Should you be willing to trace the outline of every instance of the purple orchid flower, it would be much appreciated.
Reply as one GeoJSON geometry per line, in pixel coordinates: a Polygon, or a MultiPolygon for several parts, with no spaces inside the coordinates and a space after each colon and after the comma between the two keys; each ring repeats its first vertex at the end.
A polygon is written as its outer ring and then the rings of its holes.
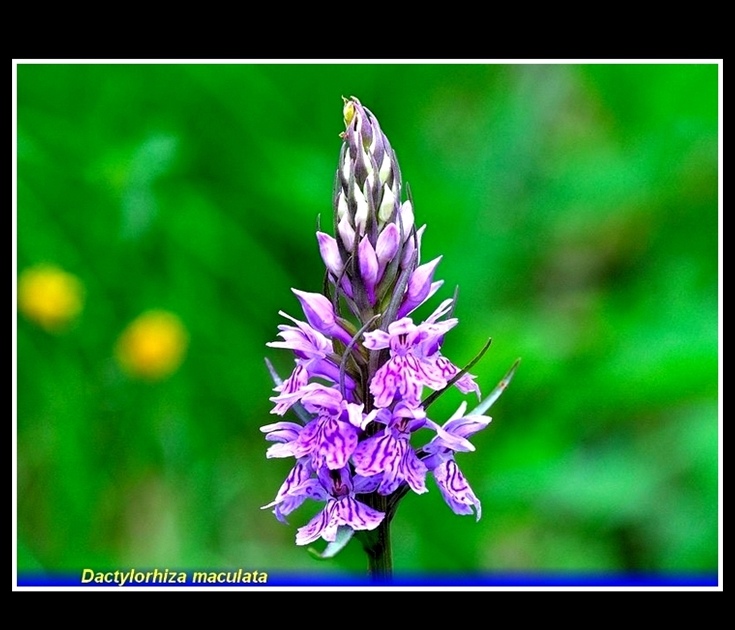
{"type": "Polygon", "coordinates": [[[462,451],[466,452],[475,450],[474,446],[468,441],[468,437],[485,428],[491,421],[490,417],[482,415],[464,415],[467,405],[464,401],[458,409],[429,443],[422,449],[425,455],[421,462],[431,471],[445,501],[456,514],[465,515],[475,513],[478,521],[481,517],[481,504],[456,463],[453,453],[462,451]]]}
{"type": "MultiPolygon", "coordinates": [[[[278,326],[279,331],[278,335],[283,340],[266,343],[269,347],[289,349],[293,351],[296,361],[296,367],[287,380],[275,389],[286,397],[296,392],[307,383],[310,377],[321,377],[335,383],[339,382],[339,367],[334,358],[333,344],[331,340],[312,326],[290,316],[282,311],[278,313],[294,322],[297,326],[292,326],[283,324],[278,326]]],[[[350,390],[354,390],[355,385],[354,379],[347,373],[345,379],[345,387],[350,390]]],[[[274,413],[282,414],[289,407],[279,403],[274,413]]]]}
{"type": "Polygon", "coordinates": [[[287,476],[278,491],[274,500],[260,509],[273,508],[273,513],[280,522],[287,524],[288,522],[285,517],[301,505],[309,496],[308,490],[301,491],[296,489],[301,488],[309,479],[312,475],[313,469],[311,465],[310,458],[305,457],[298,460],[287,476]]]}
{"type": "MultiPolygon", "coordinates": [[[[293,393],[280,395],[270,399],[277,402],[277,406],[289,406],[298,400],[309,413],[316,416],[300,430],[294,440],[276,452],[283,451],[298,458],[310,455],[315,470],[325,465],[332,470],[344,467],[357,446],[360,430],[364,429],[367,421],[363,412],[364,405],[345,401],[338,389],[325,386],[319,383],[308,383],[293,393]]],[[[278,426],[280,430],[283,425],[292,423],[276,423],[273,427],[278,426]]]]}
{"type": "Polygon", "coordinates": [[[325,507],[306,525],[297,530],[296,545],[305,545],[313,542],[320,538],[332,543],[336,539],[337,531],[340,526],[346,526],[356,531],[375,529],[384,518],[385,514],[357,500],[355,495],[374,491],[375,482],[350,473],[349,467],[336,470],[322,468],[318,471],[317,478],[312,478],[292,490],[292,494],[299,495],[309,498],[326,501],[325,507]]]}
{"type": "MultiPolygon", "coordinates": [[[[311,477],[313,470],[310,457],[306,456],[298,459],[279,489],[274,500],[261,509],[273,507],[273,513],[280,522],[287,523],[285,516],[301,505],[308,496],[304,493],[294,493],[293,490],[303,484],[311,477]]],[[[265,440],[276,443],[270,446],[266,453],[266,458],[279,458],[296,456],[299,436],[303,430],[304,426],[290,422],[279,422],[263,426],[259,429],[266,434],[265,440]]]]}
{"type": "Polygon", "coordinates": [[[276,442],[267,449],[266,454],[266,458],[279,458],[295,456],[295,446],[299,436],[304,427],[296,423],[283,421],[265,425],[260,428],[261,432],[266,434],[265,439],[270,442],[276,442]]]}
{"type": "Polygon", "coordinates": [[[297,357],[305,361],[323,359],[333,352],[333,346],[330,339],[310,325],[294,318],[283,311],[279,311],[280,315],[294,322],[296,326],[282,324],[278,326],[278,335],[283,340],[265,343],[269,347],[291,349],[297,357]]]}
{"type": "MultiPolygon", "coordinates": [[[[440,345],[446,332],[458,323],[457,318],[449,318],[442,321],[436,321],[449,310],[452,300],[445,300],[425,322],[415,326],[411,318],[405,317],[390,324],[387,331],[378,330],[364,333],[364,346],[371,350],[390,349],[390,357],[376,372],[370,384],[370,391],[374,397],[375,407],[386,408],[396,399],[404,401],[413,407],[419,406],[424,385],[436,391],[442,389],[460,370],[439,352],[440,345]]],[[[464,394],[474,390],[479,395],[480,391],[472,375],[465,374],[455,384],[464,394]]]]}
{"type": "Polygon", "coordinates": [[[379,494],[390,495],[405,481],[413,491],[419,494],[426,492],[425,479],[427,468],[418,457],[410,443],[410,437],[412,432],[426,425],[426,416],[422,409],[409,407],[406,403],[399,402],[392,411],[388,409],[377,409],[366,417],[366,421],[372,420],[386,425],[384,430],[359,443],[352,455],[356,473],[366,476],[382,474],[382,478],[377,490],[379,494]]]}
{"type": "Polygon", "coordinates": [[[272,414],[284,415],[288,409],[300,399],[302,391],[307,384],[309,376],[305,367],[297,360],[296,366],[290,376],[282,383],[273,388],[279,394],[268,399],[276,404],[271,411],[272,414]]]}

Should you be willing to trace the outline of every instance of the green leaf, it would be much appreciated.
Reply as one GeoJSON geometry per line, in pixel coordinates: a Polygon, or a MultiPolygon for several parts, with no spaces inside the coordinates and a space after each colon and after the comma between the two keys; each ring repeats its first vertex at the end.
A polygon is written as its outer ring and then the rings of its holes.
{"type": "Polygon", "coordinates": [[[507,387],[511,380],[520,362],[520,358],[517,358],[508,372],[489,395],[485,399],[481,401],[479,405],[472,410],[468,415],[478,415],[483,414],[489,410],[489,409],[500,396],[507,387]]]}
{"type": "Polygon", "coordinates": [[[318,559],[323,560],[332,558],[344,548],[353,536],[354,530],[348,526],[339,526],[336,537],[334,542],[330,542],[322,553],[320,553],[310,546],[308,549],[309,553],[314,557],[318,559]]]}

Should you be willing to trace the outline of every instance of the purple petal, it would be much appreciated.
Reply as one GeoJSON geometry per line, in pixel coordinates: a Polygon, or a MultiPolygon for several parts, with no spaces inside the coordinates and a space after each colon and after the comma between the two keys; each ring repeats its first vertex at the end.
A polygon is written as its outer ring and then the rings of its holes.
{"type": "Polygon", "coordinates": [[[371,476],[386,471],[396,465],[397,447],[397,440],[390,434],[383,432],[365,440],[357,445],[352,455],[353,462],[355,463],[355,471],[358,475],[367,476],[371,476]]]}
{"type": "Polygon", "coordinates": [[[303,428],[294,446],[294,454],[298,457],[304,457],[311,454],[318,446],[318,438],[320,418],[315,418],[303,428]]]}
{"type": "Polygon", "coordinates": [[[324,509],[311,519],[308,524],[298,529],[296,536],[296,545],[306,545],[320,538],[325,529],[329,526],[333,519],[333,513],[336,507],[336,502],[330,499],[324,509]]]}
{"type": "Polygon", "coordinates": [[[297,461],[280,487],[273,502],[263,507],[268,507],[282,501],[287,496],[303,496],[304,498],[321,499],[326,499],[326,493],[316,479],[311,479],[312,468],[307,459],[302,459],[297,461]]]}
{"type": "Polygon", "coordinates": [[[392,461],[387,462],[383,480],[378,489],[379,493],[385,495],[392,494],[399,487],[402,482],[406,481],[411,489],[419,494],[427,492],[425,484],[426,467],[417,456],[406,439],[395,440],[394,456],[392,461]]]}
{"type": "Polygon", "coordinates": [[[417,267],[411,275],[407,289],[408,297],[417,300],[422,301],[424,296],[428,293],[431,282],[436,268],[443,256],[439,256],[431,261],[417,267]]]}
{"type": "Polygon", "coordinates": [[[479,385],[473,380],[477,377],[468,373],[466,373],[457,380],[454,384],[460,391],[466,394],[472,391],[476,392],[479,401],[481,398],[481,394],[479,385]]]}
{"type": "Polygon", "coordinates": [[[448,432],[461,437],[466,438],[474,434],[487,427],[491,421],[491,417],[482,415],[471,415],[450,420],[444,425],[443,429],[448,432]]]}
{"type": "Polygon", "coordinates": [[[448,459],[452,457],[451,451],[437,444],[432,440],[429,444],[425,445],[422,450],[429,455],[423,457],[422,461],[429,471],[433,471],[441,464],[448,459]]]}
{"type": "MultiPolygon", "coordinates": [[[[470,452],[476,450],[474,446],[466,439],[448,431],[430,420],[425,423],[437,432],[437,436],[431,440],[430,444],[440,448],[447,448],[455,451],[470,452]]],[[[429,449],[429,453],[435,449],[429,449]]]]}
{"type": "Polygon", "coordinates": [[[382,474],[378,474],[367,477],[360,475],[355,475],[353,478],[353,486],[355,494],[366,494],[374,492],[379,486],[382,481],[382,474]]]}
{"type": "Polygon", "coordinates": [[[318,448],[313,459],[314,467],[321,467],[322,463],[332,470],[342,469],[346,465],[358,442],[358,429],[351,425],[333,418],[324,418],[321,423],[318,448]]]}
{"type": "Polygon", "coordinates": [[[341,409],[343,399],[339,390],[333,387],[328,387],[319,383],[311,383],[302,390],[302,402],[307,410],[314,413],[325,410],[332,414],[338,413],[341,409]]]}
{"type": "Polygon", "coordinates": [[[291,317],[283,311],[279,311],[279,313],[295,322],[298,326],[278,325],[279,331],[278,336],[284,340],[265,343],[269,347],[281,348],[293,350],[299,358],[323,358],[333,352],[331,340],[305,322],[301,322],[291,317]]]}
{"type": "Polygon", "coordinates": [[[277,519],[283,523],[287,523],[286,516],[296,509],[308,498],[319,500],[325,500],[328,495],[316,479],[307,479],[311,472],[311,468],[307,460],[300,460],[296,465],[282,485],[274,501],[260,509],[274,507],[273,512],[277,519]]]}
{"type": "Polygon", "coordinates": [[[337,535],[339,531],[339,521],[336,516],[336,507],[332,514],[331,519],[321,533],[321,537],[328,542],[332,543],[336,541],[337,535]]]}
{"type": "Polygon", "coordinates": [[[302,397],[301,389],[308,383],[308,374],[305,368],[301,364],[297,364],[294,370],[287,380],[280,386],[275,389],[281,393],[268,399],[276,404],[270,412],[274,414],[282,415],[295,403],[302,397]]]}
{"type": "Polygon", "coordinates": [[[366,505],[351,496],[347,496],[337,502],[336,510],[338,517],[338,524],[350,526],[354,530],[371,530],[376,528],[383,520],[385,514],[366,505]]]}
{"type": "Polygon", "coordinates": [[[268,441],[289,442],[295,440],[298,436],[303,427],[301,425],[291,422],[281,421],[260,427],[260,431],[266,433],[265,439],[268,441]]]}
{"type": "Polygon", "coordinates": [[[370,391],[374,398],[375,406],[381,408],[388,407],[393,401],[397,394],[410,406],[416,406],[420,403],[422,388],[422,383],[416,377],[421,375],[416,368],[418,363],[415,357],[407,355],[391,358],[382,366],[377,371],[370,384],[370,391]]]}
{"type": "Polygon", "coordinates": [[[370,391],[374,398],[374,405],[379,408],[389,407],[397,393],[399,392],[404,379],[403,377],[404,357],[397,357],[387,361],[384,365],[379,368],[370,383],[370,391]]]}
{"type": "Polygon", "coordinates": [[[401,431],[409,434],[423,427],[426,423],[426,413],[423,408],[414,406],[404,401],[400,401],[394,407],[391,413],[391,424],[394,429],[398,424],[404,427],[401,431]]]}
{"type": "Polygon", "coordinates": [[[398,390],[401,377],[400,365],[392,359],[391,359],[378,369],[370,383],[370,391],[374,398],[374,403],[376,407],[383,408],[389,406],[398,390]]]}
{"type": "Polygon", "coordinates": [[[391,338],[391,349],[394,350],[400,348],[409,347],[415,343],[416,337],[416,333],[420,332],[419,328],[414,324],[411,318],[407,317],[404,317],[391,323],[387,328],[391,338]],[[402,341],[396,338],[411,335],[411,340],[402,341]]]}
{"type": "Polygon", "coordinates": [[[380,330],[373,331],[364,333],[364,339],[363,343],[364,347],[370,350],[377,350],[387,348],[389,347],[391,337],[387,332],[380,330]]]}
{"type": "Polygon", "coordinates": [[[285,524],[289,524],[286,516],[303,504],[307,497],[304,495],[300,495],[296,496],[287,496],[280,503],[276,504],[272,512],[279,521],[285,524]]]}
{"type": "Polygon", "coordinates": [[[327,334],[329,330],[335,323],[335,313],[331,301],[323,295],[319,293],[308,292],[292,289],[292,292],[296,295],[300,302],[305,315],[310,325],[321,332],[327,334]]]}
{"type": "Polygon", "coordinates": [[[424,322],[433,324],[441,317],[449,312],[453,303],[453,299],[450,298],[443,301],[437,308],[424,322]]]}
{"type": "Polygon", "coordinates": [[[420,325],[423,334],[423,338],[418,353],[427,357],[437,354],[443,343],[445,334],[458,323],[458,318],[449,318],[440,322],[430,323],[425,322],[420,325]]]}
{"type": "Polygon", "coordinates": [[[270,446],[266,451],[266,458],[281,458],[294,456],[295,451],[293,443],[278,443],[270,446]]]}
{"type": "Polygon", "coordinates": [[[418,457],[413,449],[409,444],[401,466],[401,474],[412,490],[418,494],[424,493],[428,491],[425,484],[425,479],[428,469],[418,457]]]}
{"type": "Polygon", "coordinates": [[[465,515],[472,514],[474,506],[477,522],[481,517],[481,504],[453,459],[448,459],[434,469],[433,473],[438,486],[445,501],[456,514],[465,515]]]}
{"type": "MultiPolygon", "coordinates": [[[[310,377],[322,377],[334,383],[338,383],[340,378],[340,367],[325,358],[324,360],[311,360],[303,364],[308,372],[310,377]]],[[[354,378],[348,374],[344,374],[344,383],[347,390],[354,390],[356,386],[354,378]]]]}
{"type": "Polygon", "coordinates": [[[435,390],[439,390],[446,386],[448,381],[460,370],[438,352],[433,355],[428,357],[422,357],[419,361],[422,380],[425,385],[435,390]]]}
{"type": "Polygon", "coordinates": [[[318,331],[326,335],[330,335],[339,339],[345,343],[349,343],[352,340],[350,334],[337,324],[334,309],[330,300],[321,294],[301,291],[293,288],[292,292],[296,295],[300,302],[305,315],[310,325],[318,331]]]}

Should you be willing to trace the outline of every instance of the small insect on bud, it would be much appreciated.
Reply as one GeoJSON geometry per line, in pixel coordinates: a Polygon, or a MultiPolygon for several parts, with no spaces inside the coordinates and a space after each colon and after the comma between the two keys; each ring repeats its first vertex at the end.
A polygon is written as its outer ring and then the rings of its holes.
{"type": "Polygon", "coordinates": [[[354,118],[355,112],[354,102],[350,99],[346,99],[343,97],[344,102],[343,113],[344,120],[345,126],[349,126],[354,118]]]}

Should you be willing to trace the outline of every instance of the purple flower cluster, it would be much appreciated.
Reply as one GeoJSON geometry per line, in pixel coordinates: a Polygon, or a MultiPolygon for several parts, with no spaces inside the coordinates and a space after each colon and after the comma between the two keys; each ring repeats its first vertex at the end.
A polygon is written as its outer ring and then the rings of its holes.
{"type": "Polygon", "coordinates": [[[267,505],[281,522],[307,499],[323,502],[325,507],[296,533],[296,543],[303,546],[320,538],[333,543],[341,531],[373,530],[392,516],[384,506],[395,509],[395,504],[375,499],[402,495],[409,489],[419,494],[427,492],[426,477],[432,475],[446,503],[456,514],[481,514],[481,505],[455,461],[455,453],[475,450],[468,438],[488,425],[490,418],[478,412],[467,414],[465,402],[442,427],[427,416],[424,391],[440,392],[452,385],[464,393],[481,393],[473,377],[441,354],[444,337],[459,321],[450,315],[454,300],[445,299],[427,319],[416,324],[410,314],[434,295],[443,282],[433,280],[439,258],[420,265],[421,239],[426,227],[415,228],[412,201],[402,201],[401,178],[395,154],[373,114],[355,98],[345,99],[344,114],[346,128],[336,176],[334,202],[334,237],[319,230],[317,240],[328,278],[323,294],[293,290],[301,305],[305,321],[280,313],[292,323],[279,325],[278,340],[266,345],[292,351],[296,365],[284,381],[274,373],[275,391],[271,413],[282,416],[291,409],[302,422],[279,421],[260,428],[271,444],[266,453],[269,458],[294,458],[294,465],[271,503],[267,505]],[[420,428],[432,431],[420,444],[417,432],[420,428]]]}

